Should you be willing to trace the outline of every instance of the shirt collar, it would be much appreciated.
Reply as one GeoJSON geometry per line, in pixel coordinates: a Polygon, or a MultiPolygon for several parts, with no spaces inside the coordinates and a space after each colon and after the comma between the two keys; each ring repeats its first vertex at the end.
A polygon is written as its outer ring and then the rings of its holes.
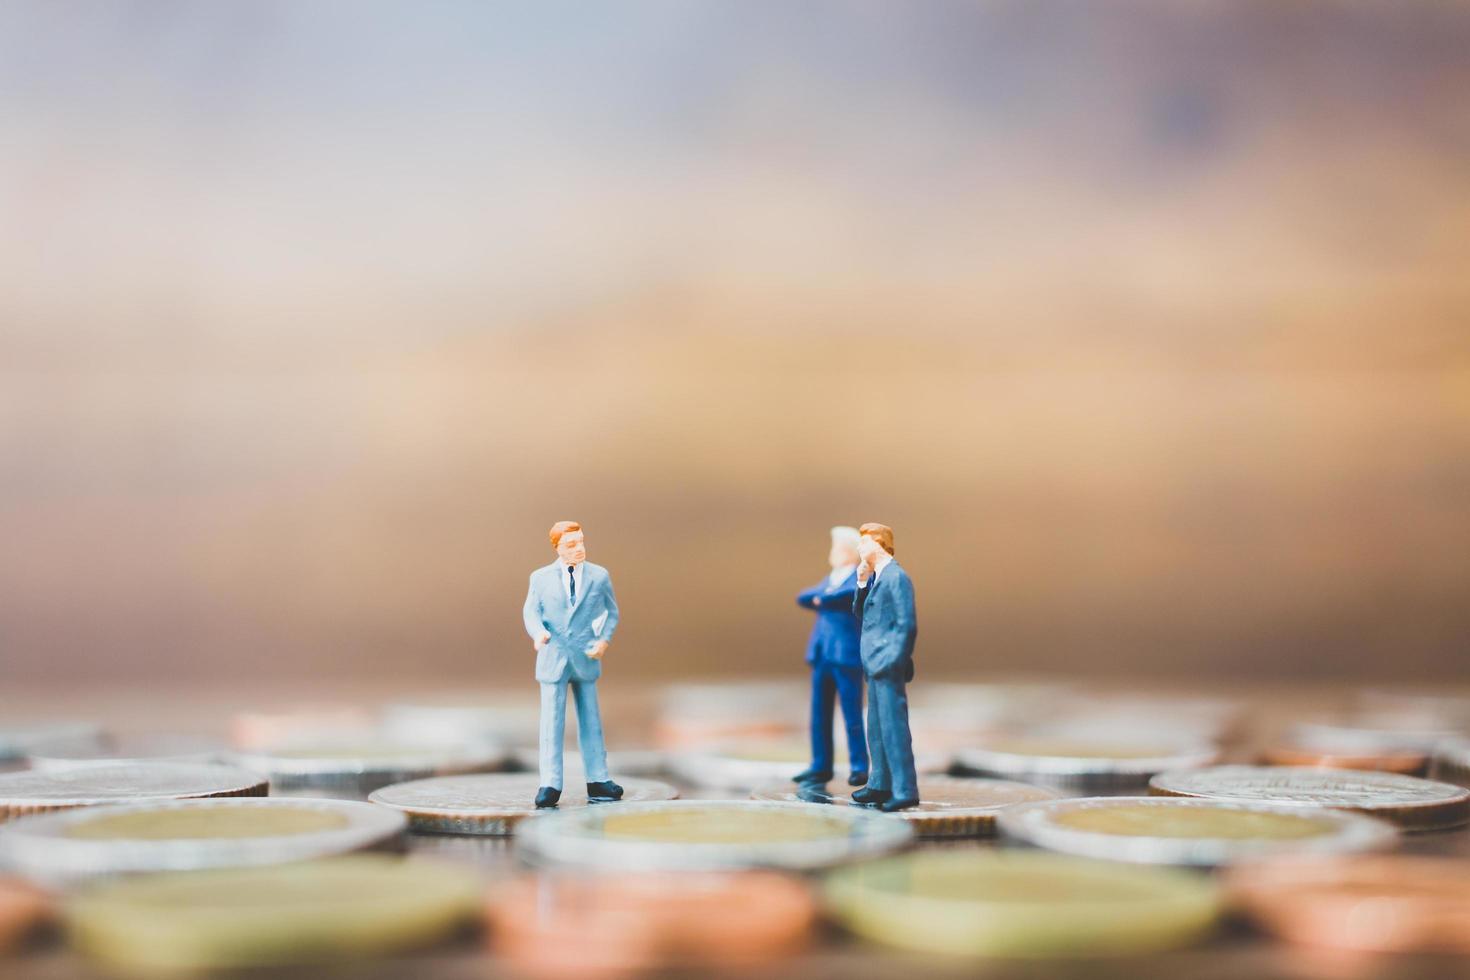
{"type": "Polygon", "coordinates": [[[885,551],[880,556],[874,565],[874,579],[875,581],[880,577],[883,570],[893,561],[893,557],[885,551]]]}

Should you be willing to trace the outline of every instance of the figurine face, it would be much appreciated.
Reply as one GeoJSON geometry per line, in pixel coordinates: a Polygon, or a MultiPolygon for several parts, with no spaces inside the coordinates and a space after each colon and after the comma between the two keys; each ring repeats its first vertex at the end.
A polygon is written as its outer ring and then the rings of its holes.
{"type": "Polygon", "coordinates": [[[558,555],[563,562],[574,566],[585,561],[586,555],[583,531],[572,531],[562,535],[556,548],[558,555]]]}
{"type": "Polygon", "coordinates": [[[865,534],[858,540],[858,555],[865,564],[874,565],[885,552],[881,545],[875,539],[865,534]]]}
{"type": "Polygon", "coordinates": [[[858,560],[858,553],[848,545],[840,543],[834,543],[829,553],[829,564],[834,570],[857,564],[858,560]]]}

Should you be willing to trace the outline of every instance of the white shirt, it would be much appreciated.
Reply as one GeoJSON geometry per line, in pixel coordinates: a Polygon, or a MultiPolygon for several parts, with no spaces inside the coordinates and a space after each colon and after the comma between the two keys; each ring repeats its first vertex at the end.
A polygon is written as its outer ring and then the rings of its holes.
{"type": "Polygon", "coordinates": [[[875,583],[881,576],[884,569],[894,560],[885,550],[874,564],[872,580],[870,581],[875,583]]]}
{"type": "Polygon", "coordinates": [[[854,565],[845,565],[833,570],[829,575],[828,580],[828,588],[833,589],[841,585],[853,572],[856,566],[854,565]]]}
{"type": "Polygon", "coordinates": [[[584,570],[585,562],[578,563],[574,568],[572,576],[568,576],[567,569],[574,567],[568,565],[564,562],[558,561],[558,570],[564,594],[573,608],[582,601],[584,594],[584,570]],[[575,578],[576,588],[576,602],[572,601],[570,584],[571,578],[575,578]]]}

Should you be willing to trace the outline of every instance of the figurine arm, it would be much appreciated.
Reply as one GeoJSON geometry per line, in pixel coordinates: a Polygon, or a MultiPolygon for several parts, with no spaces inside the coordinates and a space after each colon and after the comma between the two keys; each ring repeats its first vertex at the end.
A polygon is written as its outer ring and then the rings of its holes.
{"type": "Polygon", "coordinates": [[[604,598],[607,617],[602,634],[600,638],[603,643],[610,643],[619,622],[619,611],[612,585],[610,575],[607,575],[604,582],[604,598]]]}
{"type": "Polygon", "coordinates": [[[804,590],[797,595],[796,601],[799,606],[810,609],[815,609],[819,606],[815,600],[821,596],[822,590],[821,584],[804,590]]]}
{"type": "Polygon", "coordinates": [[[856,587],[839,589],[839,590],[822,596],[821,603],[821,608],[842,611],[849,611],[853,609],[856,593],[856,587]]]}
{"type": "Polygon", "coordinates": [[[540,600],[534,585],[534,575],[523,608],[523,621],[529,636],[534,640],[538,641],[546,631],[544,621],[542,616],[540,600]]]}

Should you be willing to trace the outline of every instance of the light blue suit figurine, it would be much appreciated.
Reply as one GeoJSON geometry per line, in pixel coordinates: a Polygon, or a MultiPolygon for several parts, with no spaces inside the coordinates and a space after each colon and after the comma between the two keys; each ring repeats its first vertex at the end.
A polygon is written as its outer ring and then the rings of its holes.
{"type": "Polygon", "coordinates": [[[871,523],[860,526],[858,584],[852,610],[860,625],[860,654],[868,686],[868,710],[867,719],[870,772],[866,787],[851,794],[854,801],[890,812],[918,805],[919,795],[908,715],[906,684],[914,678],[913,653],[917,630],[913,586],[905,570],[895,561],[892,529],[884,525],[871,523]]]}
{"type": "Polygon", "coordinates": [[[563,748],[567,690],[570,685],[576,705],[580,748],[586,771],[588,797],[591,802],[609,802],[621,799],[624,790],[609,777],[595,684],[601,674],[601,662],[617,626],[619,614],[608,570],[586,561],[584,534],[578,522],[560,521],[548,532],[558,560],[531,573],[523,614],[525,626],[537,653],[535,676],[541,687],[539,747],[539,787],[535,802],[537,808],[556,807],[563,788],[563,748]]]}

